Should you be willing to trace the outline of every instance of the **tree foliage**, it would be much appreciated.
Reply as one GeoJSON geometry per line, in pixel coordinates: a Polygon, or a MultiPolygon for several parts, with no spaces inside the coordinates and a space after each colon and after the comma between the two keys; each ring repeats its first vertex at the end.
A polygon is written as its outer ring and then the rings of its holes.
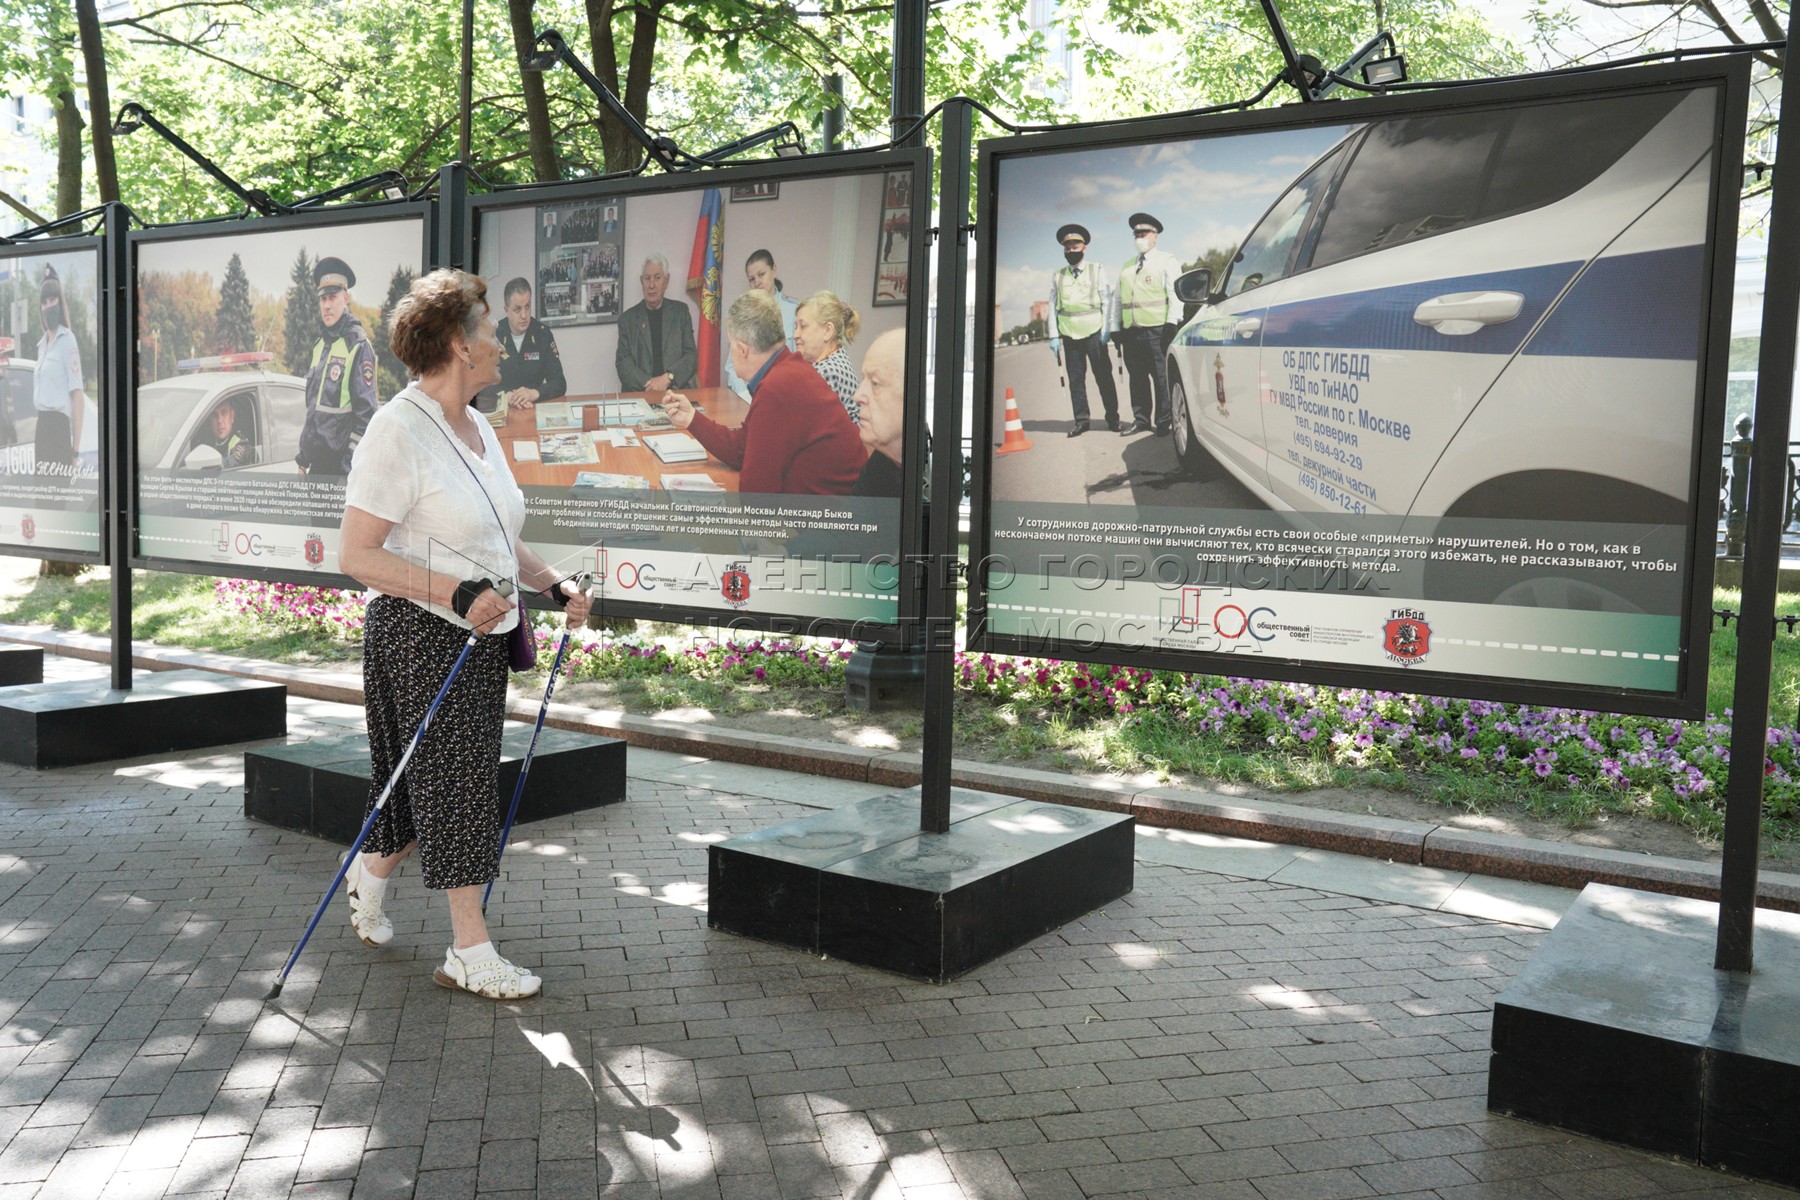
{"type": "Polygon", "coordinates": [[[319,326],[315,290],[312,278],[313,265],[303,246],[298,252],[290,273],[290,286],[287,294],[284,314],[282,363],[287,373],[304,377],[310,368],[310,354],[313,343],[317,340],[319,326]]]}
{"type": "Polygon", "coordinates": [[[257,348],[257,334],[255,316],[253,311],[249,279],[243,268],[238,254],[233,253],[228,262],[224,278],[220,286],[218,306],[215,321],[215,351],[220,354],[241,353],[257,348]]]}
{"type": "MultiPolygon", "coordinates": [[[[642,151],[570,70],[522,74],[518,50],[531,29],[557,28],[640,121],[695,153],[785,120],[797,122],[817,148],[833,75],[842,78],[845,145],[878,145],[889,139],[894,7],[876,0],[490,0],[476,5],[472,168],[491,184],[634,168],[642,151]]],[[[142,0],[102,21],[114,103],[141,102],[241,182],[290,201],[386,168],[418,181],[455,154],[459,127],[460,4],[395,5],[387,0],[142,0]]],[[[1253,95],[1281,66],[1257,0],[1063,0],[1059,20],[1087,86],[1078,102],[1066,101],[1041,33],[1027,23],[1027,0],[934,0],[927,39],[927,104],[962,93],[1021,123],[1171,111],[1253,95]]],[[[1289,5],[1288,21],[1299,46],[1334,64],[1382,24],[1396,33],[1416,76],[1470,77],[1519,67],[1519,52],[1496,41],[1479,12],[1445,0],[1312,0],[1289,5]]],[[[152,222],[230,213],[238,204],[213,181],[151,133],[141,133],[116,144],[123,198],[152,222]]],[[[74,81],[73,0],[17,0],[34,35],[0,61],[50,93],[74,81]]]]}
{"type": "Polygon", "coordinates": [[[372,332],[380,378],[378,389],[378,396],[387,397],[398,392],[407,383],[409,372],[392,349],[392,320],[394,311],[400,300],[409,293],[416,274],[409,268],[401,267],[395,270],[385,299],[381,308],[378,328],[372,332]]]}

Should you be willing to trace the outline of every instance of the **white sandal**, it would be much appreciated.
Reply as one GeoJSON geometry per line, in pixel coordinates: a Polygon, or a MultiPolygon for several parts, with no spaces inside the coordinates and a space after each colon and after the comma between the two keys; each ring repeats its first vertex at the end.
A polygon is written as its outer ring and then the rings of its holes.
{"type": "Polygon", "coordinates": [[[475,962],[465,963],[453,948],[447,955],[445,961],[434,973],[434,982],[443,987],[467,991],[493,1000],[526,998],[537,994],[543,985],[541,978],[499,956],[475,962]]]}
{"type": "Polygon", "coordinates": [[[382,894],[363,887],[364,878],[374,878],[363,866],[360,853],[350,861],[344,877],[344,886],[350,909],[351,926],[358,937],[366,946],[378,949],[386,945],[393,937],[393,926],[383,909],[382,894]]]}

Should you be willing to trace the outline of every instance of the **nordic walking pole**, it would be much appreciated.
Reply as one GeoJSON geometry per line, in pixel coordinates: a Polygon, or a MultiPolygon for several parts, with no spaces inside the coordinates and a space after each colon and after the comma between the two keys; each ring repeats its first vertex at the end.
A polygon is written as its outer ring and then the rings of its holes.
{"type": "MultiPolygon", "coordinates": [[[[498,874],[498,864],[504,853],[523,793],[537,742],[545,721],[562,661],[568,645],[570,632],[565,622],[551,664],[543,698],[526,755],[521,764],[520,774],[513,794],[500,839],[495,878],[489,881],[482,898],[482,909],[485,914],[498,874]]],[[[593,573],[585,572],[576,577],[577,591],[585,593],[591,589],[593,573]]]]}
{"type": "MultiPolygon", "coordinates": [[[[382,811],[437,712],[481,635],[472,630],[396,767],[365,820],[348,854],[343,858],[335,875],[305,931],[284,965],[264,1001],[272,1000],[279,996],[292,969],[330,904],[348,869],[382,811]]],[[[511,596],[514,590],[512,580],[503,580],[493,588],[502,598],[511,596]]]]}

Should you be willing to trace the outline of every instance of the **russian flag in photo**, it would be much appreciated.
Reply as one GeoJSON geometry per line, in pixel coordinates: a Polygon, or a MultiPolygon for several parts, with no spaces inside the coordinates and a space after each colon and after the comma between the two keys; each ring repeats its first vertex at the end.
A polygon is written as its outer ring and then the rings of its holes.
{"type": "Polygon", "coordinates": [[[709,186],[704,194],[696,227],[690,260],[686,290],[695,294],[700,313],[696,334],[698,363],[696,383],[697,387],[716,387],[720,385],[721,316],[721,264],[723,257],[723,214],[721,189],[709,186]]]}

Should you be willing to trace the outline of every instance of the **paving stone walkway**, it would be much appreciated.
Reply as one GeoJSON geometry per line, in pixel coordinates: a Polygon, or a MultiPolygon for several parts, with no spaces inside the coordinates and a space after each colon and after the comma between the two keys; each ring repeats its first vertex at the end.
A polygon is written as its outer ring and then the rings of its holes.
{"type": "MultiPolygon", "coordinates": [[[[501,949],[546,977],[542,999],[498,1005],[433,986],[430,973],[448,938],[447,914],[404,869],[389,904],[397,937],[383,952],[362,948],[335,907],[277,1002],[262,999],[335,867],[335,847],[243,819],[241,749],[46,773],[0,768],[0,1200],[162,1197],[456,1197],[1011,1198],[1581,1200],[1702,1195],[1740,1200],[1796,1194],[1488,1114],[1484,1102],[1490,1005],[1569,894],[1481,888],[1479,879],[1421,882],[1416,869],[1356,863],[1332,886],[1333,857],[1206,838],[1182,846],[1146,837],[1133,894],[948,986],[923,985],[706,929],[706,846],[872,789],[636,751],[628,803],[520,828],[490,912],[501,949]],[[1517,911],[1521,925],[1470,914],[1517,911]]],[[[293,700],[291,732],[311,737],[355,726],[356,709],[293,700]]],[[[92,669],[57,659],[53,676],[92,669]]]]}

